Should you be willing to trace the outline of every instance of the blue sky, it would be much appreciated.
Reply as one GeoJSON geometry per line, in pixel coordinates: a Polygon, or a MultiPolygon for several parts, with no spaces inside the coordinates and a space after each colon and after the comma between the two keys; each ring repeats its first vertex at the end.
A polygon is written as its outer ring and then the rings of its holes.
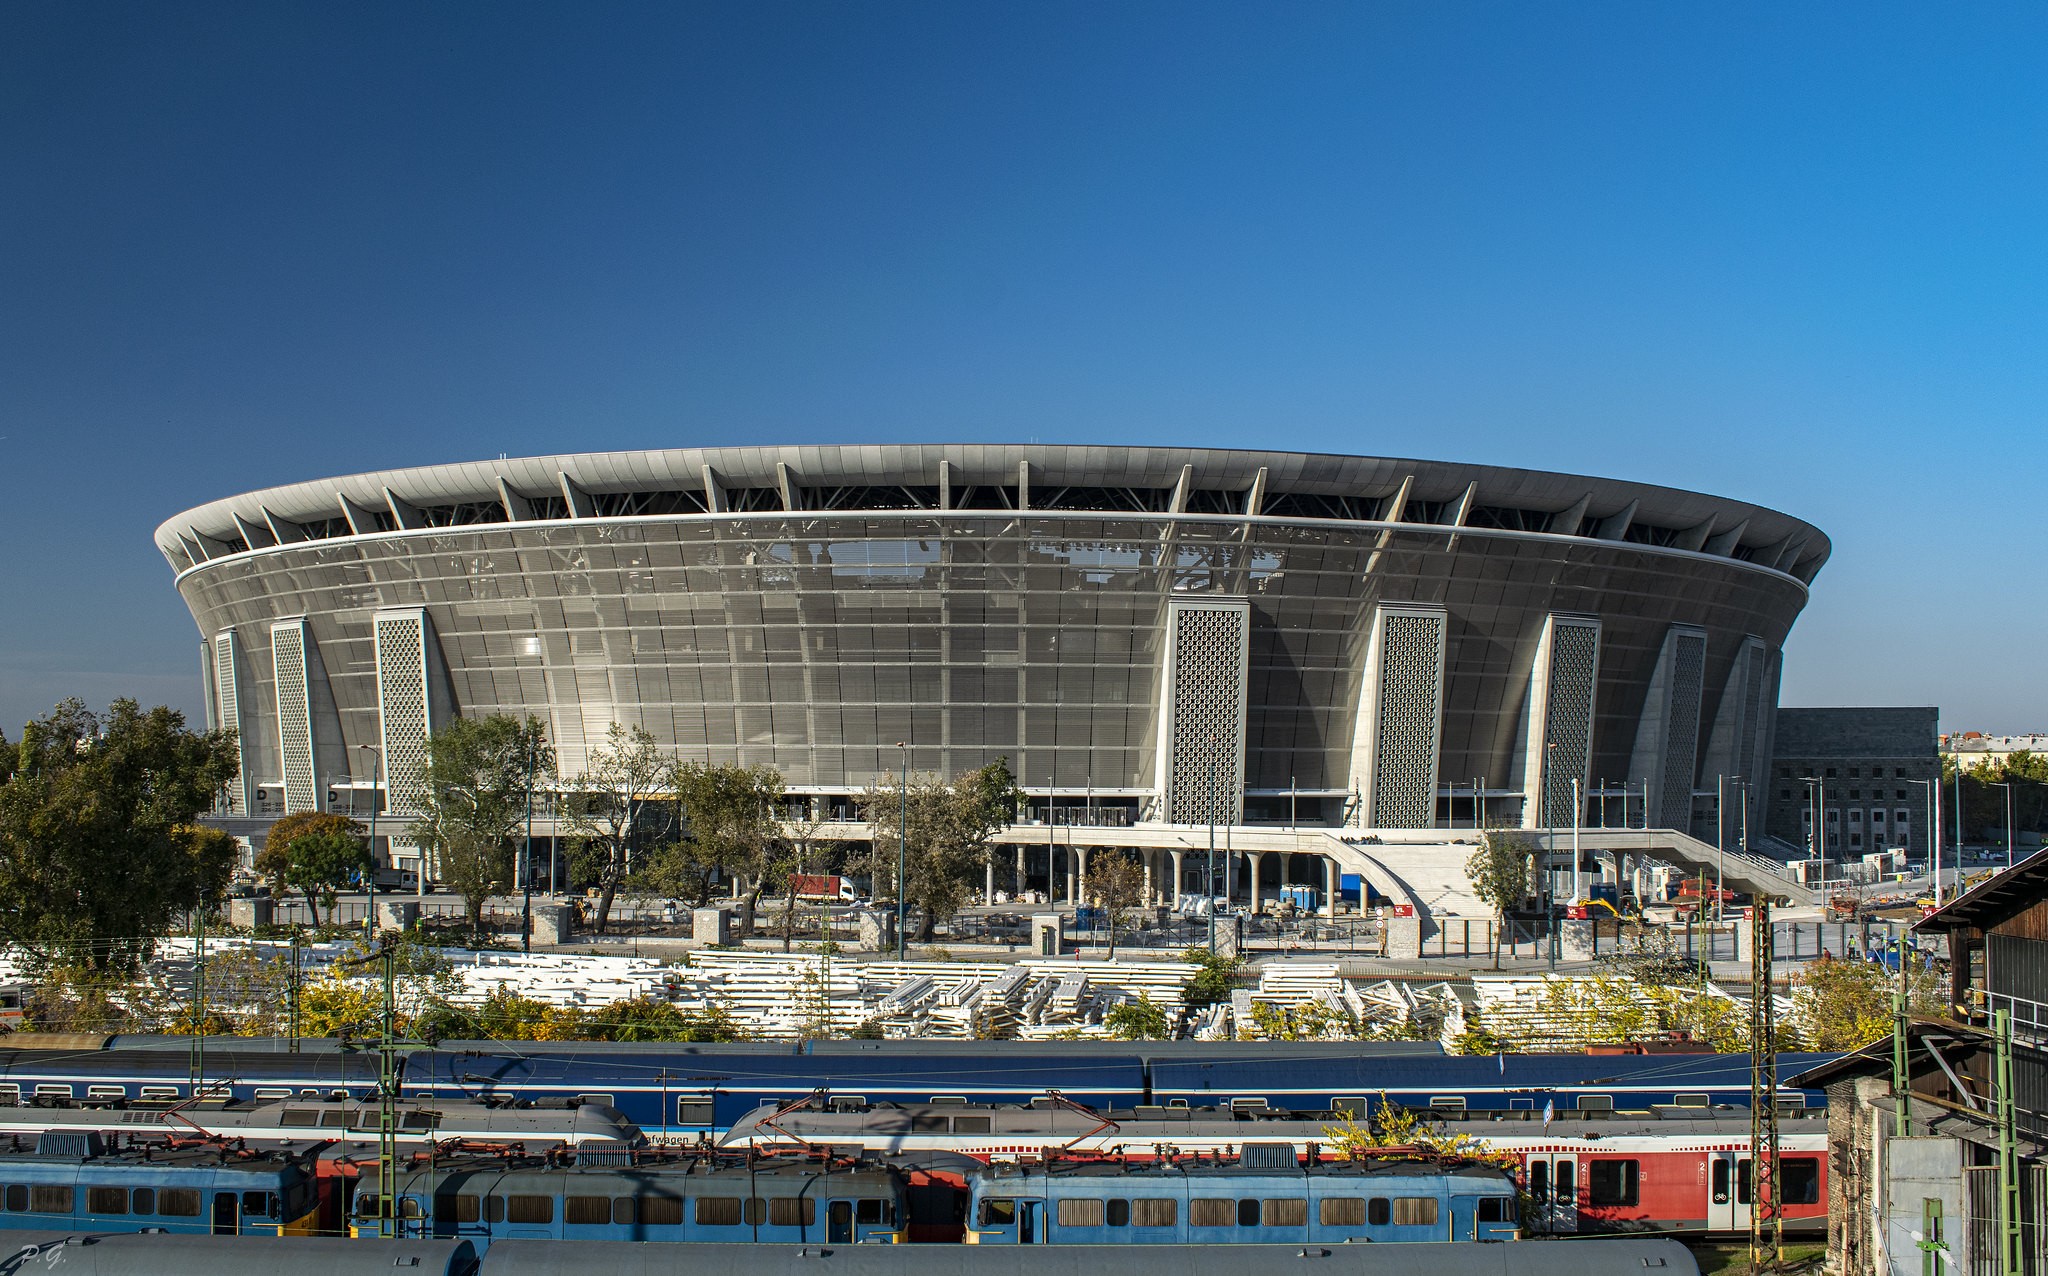
{"type": "Polygon", "coordinates": [[[1022,440],[1277,446],[1528,465],[1695,487],[1789,510],[1825,528],[1836,549],[1788,646],[1785,704],[1941,704],[1945,728],[2048,729],[2040,665],[2044,390],[2048,390],[2048,10],[2027,5],[1263,4],[104,4],[23,0],[0,9],[0,461],[7,476],[0,715],[9,735],[65,693],[200,706],[195,631],[149,534],[170,513],[234,491],[368,468],[539,452],[771,441],[1022,440]]]}

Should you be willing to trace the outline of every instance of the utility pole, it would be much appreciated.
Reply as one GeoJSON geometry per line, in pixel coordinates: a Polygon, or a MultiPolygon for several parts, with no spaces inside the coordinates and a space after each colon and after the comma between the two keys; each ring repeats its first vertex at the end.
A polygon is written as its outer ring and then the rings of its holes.
{"type": "Polygon", "coordinates": [[[1208,845],[1205,873],[1205,911],[1207,915],[1207,948],[1212,960],[1216,955],[1215,879],[1216,772],[1215,741],[1213,735],[1208,741],[1209,774],[1208,779],[1208,799],[1205,805],[1208,818],[1208,845]]]}
{"type": "MultiPolygon", "coordinates": [[[[530,954],[532,931],[532,864],[533,780],[535,768],[535,754],[534,741],[529,733],[526,743],[525,792],[525,835],[518,875],[523,885],[522,926],[522,953],[530,954]]],[[[630,805],[631,795],[629,785],[628,801],[630,805]]]]}
{"type": "Polygon", "coordinates": [[[205,1004],[205,934],[206,902],[201,899],[196,915],[192,1007],[192,1042],[190,1063],[193,1100],[198,1101],[204,1089],[206,1019],[205,1004]]]}
{"type": "Polygon", "coordinates": [[[287,988],[287,1010],[288,1052],[294,1054],[300,1053],[300,1020],[301,954],[302,936],[295,930],[290,939],[291,965],[287,988]]]}
{"type": "Polygon", "coordinates": [[[1774,1251],[1772,1261],[1781,1268],[1784,1261],[1783,1223],[1780,1198],[1775,1015],[1771,976],[1774,955],[1770,900],[1760,895],[1752,908],[1751,1067],[1751,1128],[1750,1151],[1751,1177],[1749,1239],[1751,1270],[1763,1270],[1767,1242],[1774,1251]]]}
{"type": "Polygon", "coordinates": [[[1998,1135],[1998,1211],[2000,1276],[2019,1276],[2025,1270],[2021,1247],[2020,1194],[2013,1070],[2011,1011],[2002,1007],[1994,1015],[1994,1068],[1993,1103],[1998,1135]]]}
{"type": "MultiPolygon", "coordinates": [[[[367,882],[368,890],[368,915],[365,921],[367,938],[375,940],[375,912],[377,859],[376,848],[376,829],[380,796],[381,746],[360,743],[356,749],[369,753],[372,766],[368,842],[371,867],[367,882]]],[[[421,856],[422,870],[425,863],[424,849],[421,856]]]]}
{"type": "Polygon", "coordinates": [[[1555,743],[1547,741],[1542,759],[1540,793],[1545,832],[1542,877],[1544,889],[1546,948],[1549,969],[1554,973],[1558,959],[1559,937],[1554,898],[1554,815],[1551,790],[1555,743]]]}

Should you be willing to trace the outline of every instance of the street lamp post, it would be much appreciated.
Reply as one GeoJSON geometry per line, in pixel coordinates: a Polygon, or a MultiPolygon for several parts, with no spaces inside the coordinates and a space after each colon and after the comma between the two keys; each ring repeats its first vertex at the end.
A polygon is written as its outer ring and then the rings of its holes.
{"type": "MultiPolygon", "coordinates": [[[[2005,789],[2007,869],[2012,868],[2014,860],[2013,784],[2008,782],[1987,782],[1989,787],[1997,787],[2005,789]]],[[[1961,840],[1962,833],[1960,823],[1958,829],[1959,848],[1961,840]]],[[[1959,774],[1958,781],[1959,788],[1961,782],[1959,774]]]]}
{"type": "Polygon", "coordinates": [[[1216,771],[1215,740],[1211,736],[1207,752],[1209,760],[1208,793],[1205,805],[1208,822],[1208,844],[1205,872],[1205,911],[1207,915],[1207,949],[1212,959],[1216,956],[1215,877],[1216,771]]]}
{"type": "Polygon", "coordinates": [[[897,959],[899,963],[905,960],[906,950],[905,926],[906,922],[907,882],[906,870],[907,850],[907,799],[908,755],[906,742],[898,742],[901,760],[898,870],[896,900],[897,959]]]}
{"type": "Polygon", "coordinates": [[[366,919],[366,933],[373,941],[375,934],[375,908],[377,863],[376,852],[376,827],[380,794],[381,746],[360,743],[357,750],[369,753],[372,766],[368,839],[371,867],[367,880],[368,890],[368,915],[366,919]]]}
{"type": "Polygon", "coordinates": [[[1559,940],[1554,898],[1554,814],[1551,805],[1551,789],[1555,742],[1547,742],[1543,756],[1541,781],[1539,791],[1545,832],[1542,879],[1547,941],[1547,956],[1549,969],[1554,971],[1557,965],[1559,940]]]}
{"type": "MultiPolygon", "coordinates": [[[[532,867],[533,779],[535,764],[533,741],[529,736],[526,752],[525,785],[525,833],[519,874],[523,887],[522,926],[522,953],[530,953],[532,930],[532,867]]],[[[420,884],[424,889],[424,874],[420,884]]]]}
{"type": "Polygon", "coordinates": [[[1825,789],[1823,777],[1801,777],[1802,783],[1812,786],[1813,796],[1813,841],[1818,861],[1818,883],[1824,893],[1826,880],[1825,859],[1826,830],[1825,823],[1825,789]]]}
{"type": "Polygon", "coordinates": [[[1928,822],[1929,868],[1935,880],[1935,891],[1938,900],[1940,890],[1937,821],[1940,798],[1939,780],[1909,779],[1907,783],[1919,785],[1928,791],[1928,822]]]}

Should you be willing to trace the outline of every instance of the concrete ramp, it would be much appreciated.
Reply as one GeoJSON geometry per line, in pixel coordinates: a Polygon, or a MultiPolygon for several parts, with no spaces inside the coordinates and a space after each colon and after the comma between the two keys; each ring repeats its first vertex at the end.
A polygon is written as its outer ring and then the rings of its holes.
{"type": "Polygon", "coordinates": [[[1314,849],[1304,843],[1303,850],[1328,855],[1338,863],[1340,872],[1359,874],[1380,893],[1397,902],[1409,904],[1424,921],[1424,937],[1439,929],[1442,917],[1491,918],[1494,911],[1473,893],[1463,866],[1477,847],[1467,843],[1435,842],[1371,843],[1348,841],[1329,833],[1321,833],[1314,849]]]}
{"type": "MultiPolygon", "coordinates": [[[[1761,897],[1773,897],[1796,904],[1813,905],[1822,902],[1820,892],[1792,879],[1778,862],[1732,850],[1724,851],[1674,829],[1603,830],[1581,829],[1578,833],[1582,850],[1609,854],[1632,853],[1679,867],[1689,875],[1704,872],[1710,881],[1720,879],[1729,890],[1761,897]]],[[[1569,831],[1558,835],[1558,849],[1569,851],[1569,831]]]]}

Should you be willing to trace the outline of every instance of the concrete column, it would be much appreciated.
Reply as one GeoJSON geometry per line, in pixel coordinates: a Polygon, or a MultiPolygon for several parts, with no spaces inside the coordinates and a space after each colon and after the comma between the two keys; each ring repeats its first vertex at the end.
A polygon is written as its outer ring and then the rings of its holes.
{"type": "Polygon", "coordinates": [[[1261,911],[1261,868],[1263,852],[1252,851],[1247,853],[1249,871],[1247,892],[1250,911],[1255,915],[1261,911]]]}
{"type": "Polygon", "coordinates": [[[1066,885],[1067,903],[1071,905],[1078,903],[1078,887],[1075,848],[1069,847],[1066,854],[1066,885]]]}
{"type": "Polygon", "coordinates": [[[1417,917],[1399,917],[1389,916],[1383,919],[1386,954],[1388,958],[1398,960],[1414,960],[1421,958],[1422,940],[1422,920],[1417,917]]]}
{"type": "Polygon", "coordinates": [[[1015,873],[1013,894],[1020,898],[1027,885],[1027,881],[1025,865],[1025,850],[1020,844],[1015,851],[1015,873]]]}
{"type": "Polygon", "coordinates": [[[1323,904],[1321,912],[1324,917],[1334,918],[1339,884],[1339,875],[1335,858],[1323,857],[1325,887],[1323,904]]]}
{"type": "Polygon", "coordinates": [[[1177,849],[1169,851],[1171,862],[1171,876],[1169,902],[1177,907],[1180,902],[1183,878],[1183,863],[1184,851],[1177,849]]]}
{"type": "Polygon", "coordinates": [[[1156,851],[1150,848],[1140,849],[1140,855],[1144,876],[1144,897],[1147,905],[1157,904],[1158,896],[1155,885],[1154,870],[1156,851]]]}
{"type": "Polygon", "coordinates": [[[994,906],[995,882],[995,872],[993,855],[991,854],[985,866],[985,905],[994,906]]]}
{"type": "Polygon", "coordinates": [[[1086,895],[1087,867],[1089,848],[1082,846],[1073,848],[1076,864],[1076,870],[1077,902],[1084,900],[1086,895]]]}

